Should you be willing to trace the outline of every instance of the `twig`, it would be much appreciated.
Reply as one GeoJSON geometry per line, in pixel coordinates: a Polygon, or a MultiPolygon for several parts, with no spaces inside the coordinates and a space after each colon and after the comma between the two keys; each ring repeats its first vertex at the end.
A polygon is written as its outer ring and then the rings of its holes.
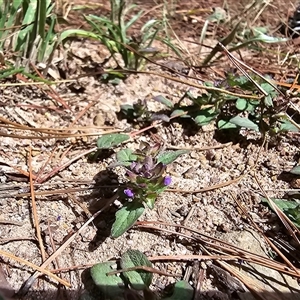
{"type": "Polygon", "coordinates": [[[171,192],[173,192],[185,194],[191,194],[200,193],[217,189],[222,188],[238,182],[246,176],[246,174],[243,174],[238,177],[232,180],[218,184],[203,188],[195,190],[191,190],[173,189],[166,189],[166,191],[171,192]]]}
{"type": "Polygon", "coordinates": [[[232,142],[228,142],[228,143],[216,145],[209,146],[197,147],[181,147],[169,145],[167,145],[166,149],[183,150],[197,150],[202,151],[214,149],[221,149],[232,145],[232,142]]]}
{"type": "Polygon", "coordinates": [[[107,275],[113,275],[125,272],[138,270],[142,270],[146,271],[150,273],[154,273],[165,276],[172,277],[178,277],[182,275],[177,275],[166,273],[168,272],[161,271],[152,267],[144,266],[136,266],[134,267],[124,269],[120,269],[115,271],[108,272],[107,275]]]}
{"type": "Polygon", "coordinates": [[[32,171],[32,167],[31,146],[29,149],[28,161],[29,167],[29,168],[30,190],[32,203],[32,211],[33,215],[34,223],[35,228],[38,241],[39,244],[42,257],[42,260],[45,261],[46,257],[45,249],[44,248],[43,241],[41,236],[41,232],[39,224],[39,219],[38,219],[36,203],[35,198],[34,188],[33,184],[32,171]]]}
{"type": "Polygon", "coordinates": [[[198,242],[217,251],[222,250],[228,252],[233,256],[237,256],[242,260],[262,265],[269,268],[275,269],[283,273],[300,278],[300,270],[294,267],[290,269],[287,265],[277,262],[265,257],[251,252],[233,245],[224,241],[204,234],[198,231],[183,225],[171,224],[163,222],[155,221],[141,221],[137,222],[135,226],[139,228],[150,228],[155,230],[162,231],[167,233],[184,237],[198,242]],[[187,230],[198,235],[198,237],[167,229],[162,228],[154,225],[170,226],[187,230]]]}
{"type": "Polygon", "coordinates": [[[68,287],[71,287],[70,283],[66,281],[51,273],[51,271],[45,269],[44,267],[40,266],[40,267],[26,260],[16,256],[10,253],[0,249],[0,255],[7,257],[16,261],[24,265],[26,265],[39,272],[47,275],[51,278],[55,280],[68,287]]]}
{"type": "Polygon", "coordinates": [[[43,165],[39,171],[38,172],[35,179],[36,179],[36,182],[39,182],[39,178],[40,176],[43,172],[48,164],[51,160],[58,147],[56,146],[52,152],[51,153],[47,160],[43,165]]]}
{"type": "Polygon", "coordinates": [[[74,120],[69,127],[73,127],[76,123],[88,110],[90,108],[97,103],[94,102],[90,102],[84,109],[77,114],[74,120]]]}
{"type": "Polygon", "coordinates": [[[43,177],[39,179],[38,183],[40,183],[44,182],[48,179],[53,176],[57,173],[70,165],[70,164],[84,156],[93,152],[97,150],[99,148],[95,147],[89,150],[85,151],[71,159],[65,163],[60,166],[55,168],[43,177]]]}
{"type": "MultiPolygon", "coordinates": [[[[66,109],[70,110],[70,108],[69,106],[59,95],[51,86],[52,85],[48,85],[48,87],[51,92],[50,94],[47,90],[46,93],[47,94],[51,97],[51,96],[66,109]]],[[[34,65],[30,62],[30,64],[36,73],[44,80],[46,79],[43,76],[34,65]]]]}

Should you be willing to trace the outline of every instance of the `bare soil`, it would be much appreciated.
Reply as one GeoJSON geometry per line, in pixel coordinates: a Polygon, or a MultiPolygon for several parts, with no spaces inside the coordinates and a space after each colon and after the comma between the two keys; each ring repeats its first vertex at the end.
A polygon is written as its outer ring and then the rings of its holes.
{"type": "MultiPolygon", "coordinates": [[[[68,105],[68,110],[56,102],[47,89],[36,86],[1,86],[0,116],[2,124],[0,131],[0,249],[39,266],[43,263],[34,225],[32,198],[30,192],[28,175],[30,163],[29,154],[31,149],[32,173],[41,179],[54,169],[95,146],[97,138],[101,133],[109,131],[131,132],[143,128],[118,117],[121,104],[131,104],[146,99],[152,111],[160,111],[163,107],[152,100],[154,96],[161,95],[176,103],[190,87],[185,84],[158,76],[146,74],[132,74],[118,84],[103,83],[99,76],[91,74],[101,64],[108,54],[102,45],[95,41],[77,40],[70,43],[70,51],[75,55],[69,56],[63,51],[64,59],[59,65],[68,78],[77,78],[76,82],[66,82],[55,85],[54,90],[68,105]],[[78,137],[31,139],[30,136],[42,135],[40,128],[67,129],[69,134],[78,133],[78,137]],[[11,128],[16,123],[38,130],[27,131],[11,128]],[[80,76],[87,73],[92,75],[80,76]]],[[[148,209],[139,221],[159,221],[169,224],[169,230],[188,234],[186,230],[176,229],[170,224],[184,225],[213,238],[217,238],[241,248],[266,257],[270,256],[270,248],[238,206],[237,202],[248,211],[257,226],[265,233],[281,237],[289,244],[293,240],[285,232],[275,214],[261,202],[262,190],[270,197],[281,197],[294,188],[299,188],[297,178],[285,174],[299,162],[299,137],[295,134],[279,135],[268,139],[264,146],[261,135],[243,129],[238,136],[231,136],[226,132],[219,132],[213,124],[199,129],[190,123],[176,120],[169,123],[163,123],[141,134],[125,145],[129,148],[137,150],[142,140],[152,143],[158,140],[166,148],[190,149],[189,153],[182,156],[167,169],[172,178],[172,187],[160,196],[153,210],[148,209]]],[[[169,260],[154,263],[155,268],[174,275],[169,277],[155,274],[151,289],[159,293],[169,285],[184,277],[195,287],[201,282],[194,299],[300,299],[297,281],[290,277],[282,281],[283,274],[270,274],[270,269],[259,269],[260,277],[256,276],[253,265],[239,266],[251,280],[262,287],[254,298],[247,288],[242,292],[228,284],[224,277],[231,276],[219,270],[215,261],[183,259],[185,255],[206,255],[199,243],[169,233],[134,227],[119,238],[113,239],[108,235],[119,203],[115,203],[107,209],[55,259],[48,269],[66,269],[59,274],[61,278],[71,283],[71,288],[66,288],[46,276],[40,276],[32,285],[28,293],[19,299],[79,299],[85,287],[82,278],[83,270],[96,263],[118,258],[128,249],[138,249],[150,258],[165,255],[182,257],[181,261],[169,260]]],[[[93,212],[104,206],[106,199],[112,194],[108,186],[117,184],[117,175],[111,173],[108,167],[114,160],[113,154],[121,147],[104,153],[94,162],[87,156],[80,157],[34,187],[37,215],[47,257],[59,248],[67,238],[84,224],[93,212]]],[[[176,3],[170,23],[174,31],[191,54],[184,63],[171,58],[160,59],[159,64],[174,63],[188,67],[188,58],[195,66],[211,51],[208,47],[199,54],[199,46],[191,41],[198,41],[202,26],[212,7],[223,7],[223,2],[217,1],[183,1],[176,3]],[[201,9],[199,13],[187,15],[186,10],[201,9]]],[[[237,54],[249,65],[264,74],[272,75],[277,81],[295,77],[296,66],[289,62],[278,64],[278,52],[287,53],[286,45],[269,46],[267,53],[244,49],[237,54]]],[[[32,269],[7,256],[0,256],[0,290],[9,298],[13,296],[33,273],[32,269]]],[[[256,23],[260,26],[269,26],[276,36],[281,36],[276,29],[282,20],[287,20],[288,9],[283,1],[277,0],[263,10],[256,23]]],[[[189,79],[196,84],[207,80],[223,80],[225,72],[230,72],[233,67],[226,58],[222,58],[215,66],[192,74],[199,79],[189,79]]],[[[226,25],[213,25],[205,43],[213,47],[217,40],[230,32],[230,27],[226,25]]],[[[152,10],[140,20],[141,24],[152,16],[160,16],[161,8],[152,9],[162,3],[154,1],[138,1],[138,9],[152,10]]],[[[229,17],[237,16],[243,11],[248,1],[233,1],[226,1],[229,17]]],[[[166,74],[171,77],[186,80],[185,74],[175,73],[154,64],[148,64],[145,69],[166,74]]],[[[82,26],[83,22],[77,12],[71,11],[69,16],[70,26],[82,26]]],[[[103,1],[100,8],[91,12],[100,15],[109,13],[108,1],[103,1]]],[[[296,258],[294,262],[296,266],[300,248],[294,245],[296,258]]],[[[297,58],[297,49],[289,47],[297,58]]]]}

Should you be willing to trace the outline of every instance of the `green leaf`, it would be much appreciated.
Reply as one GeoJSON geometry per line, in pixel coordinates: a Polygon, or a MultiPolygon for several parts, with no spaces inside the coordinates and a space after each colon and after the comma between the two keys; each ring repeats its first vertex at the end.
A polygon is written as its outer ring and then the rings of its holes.
{"type": "Polygon", "coordinates": [[[228,121],[223,120],[219,120],[217,124],[217,125],[220,130],[227,129],[231,129],[238,128],[238,126],[237,125],[232,123],[228,121]]]}
{"type": "Polygon", "coordinates": [[[253,28],[253,30],[255,33],[255,39],[259,41],[261,41],[267,43],[272,43],[285,42],[289,40],[290,39],[284,38],[274,37],[267,35],[263,33],[257,28],[253,28]]]}
{"type": "MultiPolygon", "coordinates": [[[[298,227],[300,228],[300,204],[297,199],[290,200],[282,199],[272,199],[273,201],[284,214],[298,227]]],[[[272,207],[269,202],[268,199],[264,198],[263,197],[263,202],[267,202],[268,203],[270,207],[272,207]]]]}
{"type": "Polygon", "coordinates": [[[292,174],[296,175],[300,175],[300,166],[299,165],[295,167],[289,172],[292,174]]]}
{"type": "Polygon", "coordinates": [[[122,288],[121,290],[122,285],[124,285],[122,280],[119,276],[115,275],[108,275],[106,274],[114,270],[113,265],[114,267],[115,263],[116,262],[105,262],[94,265],[91,269],[90,273],[93,280],[96,286],[104,293],[105,297],[109,297],[115,299],[115,297],[120,296],[123,292],[122,288]]]}
{"type": "MultiPolygon", "coordinates": [[[[129,118],[133,118],[134,116],[135,110],[133,106],[134,105],[126,104],[125,104],[120,106],[120,112],[125,115],[125,117],[129,118]]],[[[109,75],[107,74],[106,74],[107,76],[109,75]]]]}
{"type": "Polygon", "coordinates": [[[239,126],[239,127],[243,127],[249,129],[257,131],[259,131],[259,129],[258,125],[253,122],[247,118],[244,118],[239,116],[235,116],[229,120],[229,122],[239,126]]]}
{"type": "MultiPolygon", "coordinates": [[[[141,252],[137,250],[129,249],[122,255],[120,263],[122,268],[123,269],[124,269],[141,266],[152,267],[151,263],[145,255],[141,252]]],[[[152,273],[146,271],[140,270],[136,270],[134,271],[128,271],[123,273],[124,275],[128,280],[133,289],[138,290],[144,290],[144,289],[149,287],[151,283],[153,275],[152,273]]]]}
{"type": "Polygon", "coordinates": [[[227,81],[228,85],[232,87],[237,86],[241,87],[246,86],[249,84],[249,79],[245,76],[244,75],[240,76],[237,77],[230,74],[227,78],[227,81]]]}
{"type": "Polygon", "coordinates": [[[189,118],[191,116],[187,115],[187,114],[185,110],[179,109],[177,109],[173,111],[171,115],[172,118],[177,117],[185,118],[189,118]]]}
{"type": "Polygon", "coordinates": [[[269,95],[265,97],[264,96],[263,102],[264,100],[264,104],[268,107],[273,107],[273,101],[271,96],[269,95]]]}
{"type": "Polygon", "coordinates": [[[216,108],[207,108],[209,109],[204,109],[199,111],[194,119],[195,123],[199,126],[203,126],[209,124],[212,120],[216,118],[216,116],[220,113],[214,109],[216,108]]]}
{"type": "Polygon", "coordinates": [[[172,296],[163,299],[168,300],[183,300],[181,299],[188,300],[193,300],[194,290],[193,288],[187,281],[183,280],[182,281],[176,282],[172,296]]]}
{"type": "Polygon", "coordinates": [[[204,115],[198,115],[194,120],[197,125],[199,126],[203,126],[208,124],[216,117],[214,116],[210,116],[208,117],[204,115]]]}
{"type": "Polygon", "coordinates": [[[246,111],[251,112],[253,113],[258,106],[260,106],[260,101],[253,100],[249,100],[247,106],[246,111]]]}
{"type": "Polygon", "coordinates": [[[242,98],[238,98],[236,102],[236,108],[241,111],[247,110],[246,109],[248,105],[248,101],[246,99],[242,98]]]}
{"type": "Polygon", "coordinates": [[[137,160],[137,157],[139,157],[135,154],[133,154],[133,150],[131,149],[123,149],[118,152],[117,151],[116,157],[118,162],[131,162],[137,160]]]}
{"type": "Polygon", "coordinates": [[[171,163],[177,159],[180,156],[184,154],[189,153],[189,150],[178,150],[174,151],[168,151],[161,153],[157,156],[157,161],[162,163],[166,165],[170,164],[171,163]]]}
{"type": "Polygon", "coordinates": [[[165,96],[160,95],[159,96],[155,96],[153,99],[158,102],[164,105],[169,108],[173,108],[174,106],[172,102],[164,97],[165,96]]]}
{"type": "Polygon", "coordinates": [[[299,129],[293,124],[288,120],[282,120],[281,123],[279,130],[282,131],[288,131],[295,132],[299,132],[299,129]]]}
{"type": "Polygon", "coordinates": [[[111,233],[112,238],[116,238],[120,236],[130,228],[137,220],[143,213],[145,209],[142,203],[136,202],[138,201],[135,201],[131,202],[126,204],[126,205],[116,212],[116,219],[112,226],[111,233]]]}
{"type": "MultiPolygon", "coordinates": [[[[151,193],[153,194],[148,194],[146,198],[145,200],[144,198],[144,201],[149,208],[152,209],[154,208],[154,205],[158,195],[158,193],[151,193]]],[[[164,189],[166,188],[165,186],[164,189]]]]}
{"type": "Polygon", "coordinates": [[[65,40],[70,37],[77,36],[83,37],[86,38],[100,39],[99,35],[92,33],[92,32],[80,29],[70,29],[63,31],[60,35],[60,37],[59,42],[63,42],[65,40]]]}
{"type": "Polygon", "coordinates": [[[100,137],[97,141],[97,144],[98,148],[103,149],[108,149],[118,145],[124,142],[125,141],[130,139],[130,136],[125,134],[107,134],[109,135],[104,135],[100,137]]]}

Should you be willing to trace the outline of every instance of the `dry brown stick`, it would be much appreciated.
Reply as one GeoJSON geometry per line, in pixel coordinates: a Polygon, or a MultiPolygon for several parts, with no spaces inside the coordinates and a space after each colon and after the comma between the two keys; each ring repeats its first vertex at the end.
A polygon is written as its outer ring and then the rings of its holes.
{"type": "Polygon", "coordinates": [[[113,275],[125,272],[138,270],[142,270],[146,271],[150,273],[154,273],[165,276],[172,277],[178,277],[182,275],[177,275],[166,273],[168,272],[161,271],[155,268],[146,266],[134,266],[136,267],[132,267],[124,269],[119,269],[115,271],[108,272],[107,275],[113,275]]]}
{"type": "Polygon", "coordinates": [[[10,220],[6,220],[1,218],[0,220],[0,224],[6,224],[19,226],[23,226],[25,224],[22,222],[10,220]]]}
{"type": "Polygon", "coordinates": [[[86,113],[89,108],[96,104],[95,102],[90,102],[83,110],[78,113],[74,120],[69,127],[73,127],[80,118],[86,113]]]}
{"type": "Polygon", "coordinates": [[[28,159],[29,169],[30,189],[32,206],[33,219],[37,237],[40,248],[41,253],[42,257],[42,260],[45,261],[46,257],[45,249],[44,248],[43,241],[41,235],[41,231],[40,229],[38,216],[37,212],[37,208],[35,198],[34,188],[33,184],[32,171],[32,165],[31,148],[30,146],[29,151],[28,159]]]}
{"type": "Polygon", "coordinates": [[[13,238],[0,238],[0,244],[4,244],[16,241],[21,241],[25,240],[29,241],[36,242],[36,241],[37,240],[32,237],[17,237],[13,238]]]}
{"type": "Polygon", "coordinates": [[[255,169],[258,163],[258,160],[266,141],[266,137],[265,137],[257,153],[255,164],[251,167],[251,169],[246,172],[246,170],[244,170],[244,173],[238,177],[232,180],[230,180],[226,182],[214,185],[196,190],[192,190],[172,189],[166,189],[166,191],[172,192],[176,192],[186,194],[191,194],[204,192],[209,191],[227,186],[238,182],[244,178],[249,172],[255,169]]]}
{"type": "Polygon", "coordinates": [[[46,161],[38,172],[35,179],[36,182],[39,182],[39,178],[40,176],[43,172],[48,164],[51,160],[58,147],[56,146],[48,158],[47,161],[46,161]]]}
{"type": "Polygon", "coordinates": [[[70,197],[72,201],[78,205],[83,211],[86,215],[87,217],[91,217],[92,216],[90,212],[84,204],[77,200],[75,196],[70,193],[67,193],[68,197],[70,197]]]}
{"type": "Polygon", "coordinates": [[[169,145],[168,144],[166,148],[168,149],[183,150],[197,150],[202,151],[214,149],[221,149],[232,145],[232,142],[227,142],[229,143],[216,145],[211,146],[195,147],[182,147],[169,145]]]}
{"type": "MultiPolygon", "coordinates": [[[[218,264],[237,278],[249,289],[251,293],[255,295],[256,299],[266,300],[270,300],[270,297],[266,296],[263,295],[266,291],[263,287],[256,282],[250,277],[242,273],[231,266],[227,263],[226,262],[218,261],[218,264]]],[[[280,296],[274,295],[272,295],[272,300],[282,300],[280,296]]]]}
{"type": "MultiPolygon", "coordinates": [[[[4,164],[10,167],[21,174],[27,177],[29,177],[29,172],[25,171],[14,166],[9,163],[5,162],[1,162],[1,164],[4,164]]],[[[32,178],[35,179],[36,177],[36,176],[32,174],[32,178]]]]}
{"type": "Polygon", "coordinates": [[[263,95],[266,96],[268,95],[259,85],[256,81],[252,79],[244,69],[239,66],[239,64],[246,68],[258,76],[263,80],[270,84],[273,88],[277,90],[277,92],[283,96],[285,96],[281,90],[276,87],[276,85],[274,85],[272,81],[266,78],[261,74],[257,71],[240,60],[230,53],[227,49],[222,43],[218,42],[218,44],[223,50],[232,63],[246,76],[248,80],[254,84],[258,90],[260,90],[263,95]]]}
{"type": "MultiPolygon", "coordinates": [[[[47,85],[49,90],[52,92],[50,94],[49,91],[45,91],[47,95],[53,98],[65,108],[69,110],[70,110],[70,108],[69,106],[59,95],[51,86],[52,85],[47,85]]],[[[32,62],[30,62],[31,67],[33,68],[35,72],[39,75],[41,79],[45,80],[45,78],[43,76],[32,62]]]]}
{"type": "MultiPolygon", "coordinates": [[[[70,193],[74,193],[88,190],[93,188],[85,187],[87,188],[75,188],[61,189],[49,191],[39,191],[35,192],[35,195],[43,196],[52,195],[65,194],[70,193]]],[[[16,197],[26,197],[30,196],[30,193],[17,193],[13,195],[16,197]]]]}
{"type": "MultiPolygon", "coordinates": [[[[167,256],[154,256],[148,257],[149,261],[154,261],[152,262],[159,261],[180,261],[199,260],[222,260],[227,261],[236,260],[240,259],[240,256],[224,255],[179,255],[169,256],[165,255],[167,256]]],[[[83,264],[85,265],[69,266],[71,267],[61,268],[52,270],[50,271],[54,274],[62,272],[67,272],[80,269],[85,269],[93,266],[95,264],[83,264]]]]}
{"type": "MultiPolygon", "coordinates": [[[[70,128],[58,128],[42,127],[38,128],[32,127],[14,122],[7,119],[2,116],[0,116],[0,122],[7,124],[6,126],[8,126],[7,128],[13,129],[17,129],[17,128],[25,130],[36,131],[46,133],[53,133],[57,134],[61,132],[68,131],[70,131],[70,128]],[[10,128],[9,125],[12,126],[10,128]]],[[[80,126],[78,127],[73,127],[72,130],[79,130],[84,131],[92,129],[113,129],[113,127],[111,126],[86,126],[84,127],[80,126]]]]}
{"type": "Polygon", "coordinates": [[[198,231],[188,227],[181,225],[173,224],[169,224],[164,222],[154,221],[144,221],[138,222],[136,224],[137,227],[150,228],[160,231],[166,232],[171,234],[178,235],[185,237],[188,239],[192,239],[196,241],[200,241],[201,243],[209,246],[216,251],[222,249],[233,253],[233,255],[238,255],[243,260],[255,263],[275,269],[280,271],[286,274],[300,278],[299,269],[294,270],[294,268],[288,269],[286,265],[269,259],[260,255],[258,255],[246,250],[230,244],[224,241],[206,235],[198,231]],[[182,228],[199,235],[199,237],[197,237],[166,229],[155,226],[152,224],[182,228]]]}
{"type": "Polygon", "coordinates": [[[166,191],[170,192],[174,192],[186,194],[191,194],[204,192],[213,190],[217,189],[239,182],[242,178],[246,176],[246,174],[243,174],[238,177],[232,180],[230,180],[226,182],[214,185],[196,190],[190,190],[172,189],[166,189],[166,191]]]}
{"type": "MultiPolygon", "coordinates": [[[[50,227],[50,223],[48,219],[47,226],[48,224],[48,229],[50,241],[53,251],[53,254],[56,250],[56,246],[54,242],[52,232],[50,227]]],[[[60,264],[57,256],[55,259],[55,261],[58,269],[59,267],[60,269],[60,264]]],[[[63,279],[63,275],[61,274],[60,274],[57,276],[63,279]]]]}
{"type": "MultiPolygon", "coordinates": [[[[7,129],[22,130],[26,130],[40,133],[51,134],[61,134],[63,138],[64,137],[67,137],[72,135],[72,133],[70,133],[70,130],[75,131],[79,131],[83,132],[85,131],[89,131],[92,129],[98,129],[96,130],[103,129],[112,129],[115,127],[109,126],[89,126],[83,127],[77,126],[79,127],[66,128],[62,128],[32,127],[27,127],[26,125],[22,125],[18,126],[7,124],[0,124],[0,126],[7,129]]],[[[103,135],[107,132],[102,132],[103,135]]],[[[80,133],[83,135],[86,133],[80,133]]]]}
{"type": "Polygon", "coordinates": [[[151,261],[164,261],[168,260],[173,261],[192,260],[224,260],[226,261],[237,260],[241,258],[240,256],[228,255],[163,255],[159,256],[152,256],[147,258],[151,261]]]}
{"type": "Polygon", "coordinates": [[[68,166],[75,161],[86,155],[87,155],[97,150],[99,148],[95,147],[89,150],[85,151],[82,153],[76,156],[60,166],[55,168],[43,177],[39,179],[39,183],[41,183],[45,181],[54,175],[58,172],[62,170],[68,166]]]}
{"type": "MultiPolygon", "coordinates": [[[[57,152],[57,156],[54,158],[58,158],[57,161],[56,165],[57,164],[58,165],[62,162],[63,158],[67,155],[70,150],[71,150],[73,146],[72,144],[65,150],[64,150],[62,154],[60,154],[61,152],[60,150],[58,154],[57,152]]],[[[51,173],[51,172],[52,171],[48,172],[51,173]]],[[[38,183],[43,183],[41,182],[40,182],[38,183]]]]}
{"type": "Polygon", "coordinates": [[[36,139],[40,140],[51,139],[55,139],[53,138],[59,139],[73,137],[92,136],[97,136],[105,134],[118,133],[122,131],[120,130],[112,130],[108,131],[99,133],[84,133],[72,134],[66,135],[68,134],[60,135],[53,135],[43,136],[39,136],[27,135],[29,136],[16,134],[4,133],[0,132],[0,136],[5,137],[23,139],[36,139]]]}
{"type": "MultiPolygon", "coordinates": [[[[41,266],[40,268],[46,268],[54,259],[60,255],[62,251],[64,251],[79,234],[83,232],[83,230],[87,228],[87,226],[93,222],[98,215],[99,215],[108,207],[119,197],[116,193],[114,196],[107,200],[104,207],[97,212],[85,223],[81,226],[77,232],[76,232],[65,241],[64,244],[59,247],[56,252],[55,252],[49,257],[46,260],[41,266]]],[[[39,272],[35,272],[22,286],[18,292],[18,296],[21,296],[26,294],[31,286],[39,275],[39,272]]]]}
{"type": "MultiPolygon", "coordinates": [[[[289,267],[295,270],[295,272],[299,274],[300,276],[300,272],[285,256],[267,237],[265,237],[265,238],[267,242],[271,247],[286,263],[289,267]]],[[[262,188],[257,178],[256,174],[254,174],[254,179],[255,177],[256,182],[260,189],[268,200],[271,205],[273,204],[274,211],[278,213],[277,211],[278,209],[279,208],[274,206],[275,205],[268,196],[262,188]]],[[[296,237],[296,241],[298,241],[298,238],[297,238],[292,230],[290,232],[294,238],[296,237]]],[[[263,231],[255,224],[255,227],[261,232],[263,231]]],[[[286,228],[289,229],[289,227],[286,228]]],[[[285,224],[284,222],[283,224],[285,224]]]]}
{"type": "Polygon", "coordinates": [[[64,280],[53,274],[52,274],[50,270],[47,270],[41,266],[38,266],[26,260],[16,256],[10,253],[0,249],[0,255],[14,260],[24,265],[26,265],[35,270],[46,275],[47,275],[54,280],[55,280],[68,287],[72,286],[70,284],[70,283],[64,280]]]}
{"type": "MultiPolygon", "coordinates": [[[[263,191],[264,195],[267,200],[269,201],[270,205],[275,212],[278,216],[286,228],[290,233],[297,243],[300,244],[300,242],[298,238],[295,233],[296,233],[300,234],[300,231],[293,223],[278,207],[271,198],[269,198],[264,190],[263,191]]],[[[254,221],[249,213],[249,211],[242,205],[241,204],[232,193],[230,193],[232,197],[244,214],[247,215],[254,228],[258,230],[263,236],[266,240],[267,238],[263,232],[257,225],[254,221]]],[[[261,187],[259,191],[262,191],[261,187]]]]}
{"type": "MultiPolygon", "coordinates": [[[[145,74],[154,75],[180,83],[185,84],[183,85],[191,86],[196,88],[205,90],[210,91],[214,91],[234,96],[243,98],[259,100],[261,98],[260,97],[247,94],[241,94],[235,93],[215,87],[210,87],[192,82],[192,81],[183,80],[175,77],[169,76],[169,75],[152,71],[142,71],[124,70],[122,71],[128,73],[145,74]]],[[[194,78],[198,80],[200,79],[196,78],[194,78]]]]}

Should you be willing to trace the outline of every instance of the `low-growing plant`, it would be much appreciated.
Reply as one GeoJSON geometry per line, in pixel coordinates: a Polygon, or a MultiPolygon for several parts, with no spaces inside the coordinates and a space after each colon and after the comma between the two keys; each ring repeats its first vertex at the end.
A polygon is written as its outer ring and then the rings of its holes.
{"type": "MultiPolygon", "coordinates": [[[[156,270],[152,266],[152,264],[144,254],[137,250],[132,250],[130,249],[121,255],[120,261],[118,263],[111,261],[104,262],[96,264],[90,269],[90,273],[93,283],[96,288],[96,292],[89,288],[81,297],[80,300],[90,300],[99,299],[99,295],[103,299],[141,299],[150,300],[157,299],[156,295],[149,287],[152,281],[153,276],[152,272],[156,270]]],[[[187,281],[183,280],[176,282],[171,296],[163,297],[167,300],[177,300],[182,299],[189,300],[193,299],[193,295],[194,291],[187,281]]]]}
{"type": "MultiPolygon", "coordinates": [[[[111,236],[115,238],[120,236],[132,226],[143,213],[146,205],[149,209],[153,209],[157,197],[170,185],[172,180],[170,176],[166,174],[167,165],[176,160],[179,156],[188,152],[188,150],[162,151],[160,144],[152,145],[142,143],[140,150],[134,151],[128,148],[123,149],[116,153],[116,162],[110,167],[124,167],[126,174],[126,182],[119,188],[118,193],[119,198],[125,201],[124,206],[116,212],[116,219],[112,226],[111,236]]],[[[121,143],[129,139],[129,136],[122,134],[103,135],[97,142],[98,148],[102,149],[106,149],[121,143]]]]}
{"type": "MultiPolygon", "coordinates": [[[[177,104],[174,104],[163,96],[157,96],[152,99],[163,104],[166,108],[162,114],[149,111],[146,102],[141,102],[131,105],[121,105],[121,113],[127,118],[138,122],[159,119],[167,122],[172,118],[182,118],[189,119],[198,126],[203,126],[216,121],[217,128],[221,130],[232,129],[239,129],[244,128],[250,130],[258,131],[264,134],[267,132],[274,134],[285,131],[298,131],[297,127],[291,123],[288,117],[284,112],[285,103],[280,103],[277,89],[272,85],[267,82],[258,83],[260,89],[264,91],[266,96],[259,97],[259,99],[249,99],[246,97],[239,97],[213,90],[204,91],[200,95],[196,95],[190,90],[186,92],[177,104]],[[183,102],[184,98],[190,100],[192,104],[185,104],[188,102],[183,102]]],[[[207,87],[213,87],[215,86],[229,90],[241,89],[245,94],[258,96],[257,87],[246,76],[238,76],[228,75],[224,81],[215,83],[208,82],[204,83],[207,87]]],[[[260,78],[255,78],[256,82],[261,82],[260,78]]]]}

